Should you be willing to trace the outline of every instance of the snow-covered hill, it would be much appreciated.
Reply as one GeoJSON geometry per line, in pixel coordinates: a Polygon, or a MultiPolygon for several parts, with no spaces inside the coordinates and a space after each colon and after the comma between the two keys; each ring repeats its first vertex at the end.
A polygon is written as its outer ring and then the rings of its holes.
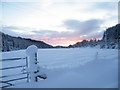
{"type": "Polygon", "coordinates": [[[53,48],[53,46],[46,43],[42,41],[33,40],[29,38],[24,38],[11,36],[7,34],[5,34],[1,32],[0,31],[0,36],[1,34],[2,38],[0,38],[2,40],[0,44],[0,46],[2,46],[1,50],[2,49],[1,51],[6,52],[4,51],[9,51],[18,50],[25,49],[29,46],[34,44],[35,45],[39,48],[53,48]]]}
{"type": "Polygon", "coordinates": [[[115,49],[120,48],[120,47],[117,46],[120,46],[120,24],[117,24],[117,25],[110,27],[107,29],[105,31],[103,35],[101,40],[92,39],[90,40],[84,40],[81,42],[77,42],[77,43],[73,45],[69,45],[68,47],[70,48],[81,47],[94,47],[99,46],[99,48],[100,48],[115,49]]]}
{"type": "MultiPolygon", "coordinates": [[[[48,78],[45,80],[39,80],[39,82],[35,83],[28,83],[25,81],[20,81],[24,83],[19,84],[15,84],[14,88],[117,88],[118,86],[118,51],[115,49],[104,49],[86,48],[73,48],[71,49],[39,49],[38,54],[39,65],[41,66],[41,70],[46,73],[48,78]]],[[[18,57],[26,57],[25,50],[20,50],[18,51],[5,52],[2,54],[3,58],[18,57]]],[[[3,67],[11,65],[16,65],[24,63],[25,62],[17,62],[11,61],[15,63],[3,63],[3,67]]],[[[21,70],[13,70],[15,71],[3,72],[3,75],[8,74],[21,72],[21,70]]],[[[13,82],[16,83],[18,82],[13,82]]]]}

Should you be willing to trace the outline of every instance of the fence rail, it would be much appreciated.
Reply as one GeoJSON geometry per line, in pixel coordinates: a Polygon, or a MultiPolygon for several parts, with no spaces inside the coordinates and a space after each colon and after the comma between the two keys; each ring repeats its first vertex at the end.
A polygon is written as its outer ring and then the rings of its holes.
{"type": "MultiPolygon", "coordinates": [[[[5,81],[0,81],[0,84],[2,84],[2,87],[0,87],[1,88],[5,88],[8,87],[13,86],[15,85],[10,82],[15,81],[26,79],[27,79],[27,83],[28,82],[28,78],[29,74],[26,72],[22,72],[24,73],[15,74],[2,76],[0,77],[1,79],[4,78],[9,77],[22,75],[26,74],[28,76],[22,77],[21,77],[9,80],[5,81]],[[8,85],[4,85],[3,87],[3,84],[7,84],[8,85]]],[[[0,68],[0,70],[3,70],[1,71],[5,70],[19,68],[23,68],[21,67],[25,68],[23,67],[28,67],[28,61],[27,57],[23,57],[25,58],[16,58],[4,59],[0,60],[0,62],[7,61],[14,61],[21,60],[25,60],[26,65],[25,63],[25,65],[14,66],[2,68],[0,68]]]]}

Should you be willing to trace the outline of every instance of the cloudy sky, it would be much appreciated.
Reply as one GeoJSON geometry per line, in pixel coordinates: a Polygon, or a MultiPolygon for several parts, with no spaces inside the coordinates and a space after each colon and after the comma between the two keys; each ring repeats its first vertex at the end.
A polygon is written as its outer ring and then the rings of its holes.
{"type": "Polygon", "coordinates": [[[6,33],[13,36],[19,36],[27,38],[30,38],[46,42],[47,43],[55,46],[58,45],[62,45],[66,46],[72,44],[74,44],[83,40],[83,39],[87,39],[88,40],[92,38],[101,38],[104,30],[109,27],[116,25],[118,22],[118,2],[79,2],[79,0],[52,0],[41,0],[38,2],[2,2],[1,7],[2,5],[2,32],[6,33]]]}

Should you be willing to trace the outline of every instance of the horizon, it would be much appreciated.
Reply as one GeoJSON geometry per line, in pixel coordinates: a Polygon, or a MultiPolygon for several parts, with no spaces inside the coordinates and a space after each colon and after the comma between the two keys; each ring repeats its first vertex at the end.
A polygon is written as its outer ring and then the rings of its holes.
{"type": "MultiPolygon", "coordinates": [[[[101,39],[93,38],[94,39],[87,40],[85,39],[78,42],[75,42],[74,44],[70,44],[67,46],[59,45],[55,45],[55,46],[50,44],[48,45],[54,46],[52,47],[60,46],[67,47],[71,45],[73,45],[80,42],[84,41],[84,40],[88,41],[93,40],[101,40],[102,38],[101,39]]],[[[25,38],[18,36],[14,36],[7,34],[3,32],[0,33],[2,33],[13,37],[18,38],[18,37],[21,38],[25,39],[29,39],[37,41],[38,41],[40,40],[37,40],[29,38],[25,38]]],[[[48,44],[48,43],[44,41],[40,41],[43,42],[47,44],[48,44]]]]}
{"type": "Polygon", "coordinates": [[[116,2],[80,2],[78,3],[77,1],[71,0],[71,2],[63,2],[51,0],[47,0],[43,1],[41,0],[41,2],[2,2],[2,15],[3,19],[2,32],[9,35],[17,37],[28,38],[40,41],[42,41],[53,46],[65,46],[72,45],[85,39],[88,40],[95,38],[100,39],[102,38],[103,33],[107,28],[115,25],[118,24],[118,12],[117,7],[118,9],[118,3],[116,2]]]}

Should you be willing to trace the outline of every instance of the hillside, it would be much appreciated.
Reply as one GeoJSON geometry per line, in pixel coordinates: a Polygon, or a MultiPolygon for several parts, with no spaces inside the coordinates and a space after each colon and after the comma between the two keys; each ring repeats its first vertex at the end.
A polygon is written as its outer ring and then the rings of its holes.
{"type": "Polygon", "coordinates": [[[97,39],[92,40],[92,38],[90,41],[86,40],[84,40],[81,42],[77,42],[77,43],[73,45],[69,45],[68,47],[70,48],[81,47],[96,47],[97,46],[101,48],[109,48],[107,49],[112,48],[110,49],[120,48],[120,47],[118,47],[120,44],[119,40],[120,38],[120,24],[116,24],[118,25],[111,27],[107,29],[106,30],[103,35],[102,39],[100,40],[95,40],[97,39]]]}
{"type": "Polygon", "coordinates": [[[16,50],[25,49],[30,45],[34,44],[35,45],[39,48],[52,48],[54,47],[50,45],[45,43],[42,41],[38,41],[30,39],[23,38],[19,37],[15,37],[5,34],[1,32],[0,32],[2,36],[2,44],[1,42],[2,46],[2,51],[9,51],[16,50]]]}
{"type": "Polygon", "coordinates": [[[118,48],[118,44],[120,44],[119,42],[120,36],[120,24],[116,24],[118,25],[111,27],[107,29],[106,30],[103,35],[102,41],[103,43],[101,44],[104,44],[100,46],[103,48],[106,48],[104,47],[108,48],[112,48],[113,46],[113,49],[116,45],[118,48]]]}

